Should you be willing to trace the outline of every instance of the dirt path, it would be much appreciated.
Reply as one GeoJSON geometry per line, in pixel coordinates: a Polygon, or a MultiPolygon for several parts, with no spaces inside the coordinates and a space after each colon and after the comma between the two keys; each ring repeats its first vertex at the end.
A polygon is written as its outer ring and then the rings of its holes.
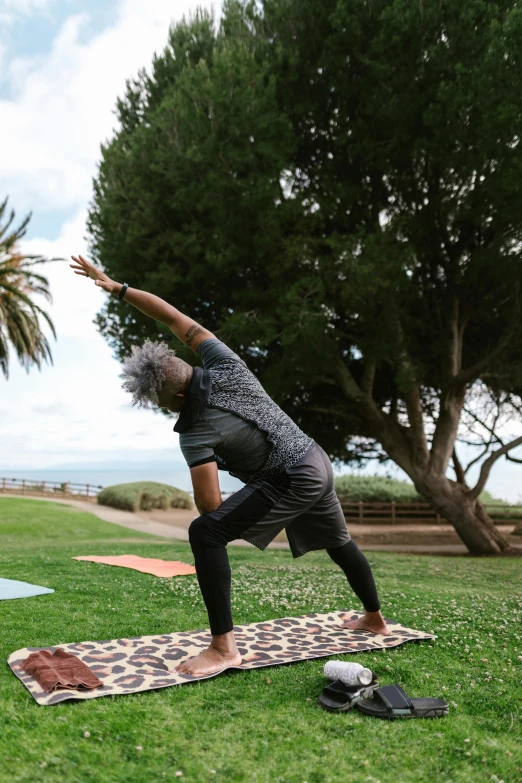
{"type": "MultiPolygon", "coordinates": [[[[424,524],[420,525],[404,524],[389,525],[363,524],[349,524],[350,535],[363,550],[369,550],[424,554],[468,554],[467,548],[463,545],[452,525],[424,524]]],[[[138,517],[156,524],[170,525],[187,529],[195,515],[194,511],[171,509],[166,511],[157,510],[136,512],[138,517]]],[[[522,550],[522,538],[510,536],[515,525],[498,526],[500,531],[509,538],[512,545],[522,550]]],[[[288,546],[284,530],[270,546],[288,546]]],[[[244,545],[246,542],[238,541],[233,544],[244,545]]]]}
{"type": "MultiPolygon", "coordinates": [[[[135,531],[163,538],[162,542],[147,541],[147,543],[163,543],[167,540],[172,539],[188,541],[188,528],[191,522],[197,515],[197,510],[172,509],[166,512],[140,512],[139,515],[132,512],[124,511],[86,501],[80,501],[72,499],[59,499],[40,496],[18,495],[10,493],[0,496],[0,515],[2,497],[14,497],[26,499],[49,501],[71,506],[93,514],[105,521],[119,525],[135,531]],[[161,521],[156,521],[156,519],[147,515],[157,513],[161,521]]],[[[255,547],[244,541],[232,541],[232,545],[255,547]]],[[[274,542],[271,546],[277,548],[287,548],[288,544],[281,542],[274,542]]]]}
{"type": "MultiPolygon", "coordinates": [[[[351,524],[348,528],[354,541],[364,550],[371,550],[407,553],[460,555],[469,553],[467,548],[462,544],[453,527],[446,525],[425,524],[421,525],[398,524],[394,525],[363,525],[351,524]]],[[[71,499],[64,500],[33,495],[31,499],[47,500],[75,507],[92,513],[104,520],[139,532],[161,537],[164,541],[147,543],[164,543],[166,539],[188,540],[188,528],[192,520],[198,515],[196,510],[175,509],[132,512],[123,511],[91,502],[71,499]]],[[[511,535],[515,525],[499,525],[499,530],[508,537],[512,546],[522,552],[522,537],[511,535]]],[[[289,548],[284,530],[269,547],[275,548],[289,548]]],[[[2,497],[18,497],[28,499],[30,495],[0,494],[0,514],[2,497]]],[[[239,546],[253,546],[239,539],[230,543],[239,546]]],[[[132,539],[125,539],[130,544],[132,539]]]]}

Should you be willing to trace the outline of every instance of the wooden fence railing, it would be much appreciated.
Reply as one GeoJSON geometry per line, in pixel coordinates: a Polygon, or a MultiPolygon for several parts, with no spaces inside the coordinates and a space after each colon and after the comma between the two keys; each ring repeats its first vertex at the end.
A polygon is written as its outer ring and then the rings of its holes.
{"type": "Polygon", "coordinates": [[[103,487],[98,485],[73,482],[42,481],[36,480],[9,478],[0,478],[0,493],[47,496],[51,495],[58,498],[71,497],[82,499],[94,499],[98,493],[103,487]]]}
{"type": "MultiPolygon", "coordinates": [[[[17,494],[43,496],[51,496],[61,498],[67,497],[94,501],[99,491],[103,489],[104,486],[87,483],[44,481],[24,479],[8,478],[0,478],[0,494],[17,494]]],[[[233,492],[221,492],[223,500],[230,496],[233,492]]],[[[193,498],[193,491],[188,492],[193,498]]]]}
{"type": "MultiPolygon", "coordinates": [[[[347,522],[363,524],[448,524],[447,520],[442,517],[427,503],[406,503],[384,502],[375,503],[361,502],[349,502],[340,497],[341,505],[347,522]]],[[[522,506],[507,506],[488,504],[487,510],[495,524],[510,524],[522,521],[522,506]]]]}
{"type": "MultiPolygon", "coordinates": [[[[350,502],[340,496],[341,505],[347,522],[363,524],[448,524],[447,520],[443,518],[426,503],[364,502],[350,502]]],[[[0,494],[18,494],[38,496],[51,496],[59,498],[73,498],[94,501],[102,486],[87,483],[44,481],[11,478],[0,478],[0,494]]],[[[488,504],[487,508],[494,524],[515,524],[522,521],[522,505],[507,506],[488,504]]],[[[222,492],[223,501],[234,493],[222,492]]]]}

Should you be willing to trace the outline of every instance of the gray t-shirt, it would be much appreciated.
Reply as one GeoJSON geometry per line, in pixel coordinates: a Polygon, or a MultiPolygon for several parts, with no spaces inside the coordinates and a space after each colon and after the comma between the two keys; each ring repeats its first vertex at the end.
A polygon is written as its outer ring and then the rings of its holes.
{"type": "MultiPolygon", "coordinates": [[[[263,467],[272,447],[265,433],[254,424],[231,412],[212,407],[206,407],[202,414],[188,431],[180,433],[180,447],[189,468],[215,460],[215,454],[224,459],[232,472],[254,473],[263,467]]],[[[212,368],[222,360],[235,361],[247,366],[243,360],[222,342],[215,338],[209,338],[199,345],[198,350],[205,370],[212,368]]]]}

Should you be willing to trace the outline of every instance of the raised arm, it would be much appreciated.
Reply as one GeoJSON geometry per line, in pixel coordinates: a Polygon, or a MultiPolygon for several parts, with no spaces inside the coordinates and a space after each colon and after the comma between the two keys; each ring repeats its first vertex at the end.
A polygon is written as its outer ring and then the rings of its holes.
{"type": "MultiPolygon", "coordinates": [[[[141,290],[128,287],[123,298],[129,303],[151,318],[168,326],[174,334],[195,352],[202,341],[211,338],[215,338],[215,335],[159,297],[141,290]]],[[[69,266],[74,269],[76,274],[88,277],[95,281],[95,285],[100,287],[107,292],[116,295],[120,294],[123,285],[114,281],[87,261],[81,256],[70,256],[76,263],[69,266]]]]}

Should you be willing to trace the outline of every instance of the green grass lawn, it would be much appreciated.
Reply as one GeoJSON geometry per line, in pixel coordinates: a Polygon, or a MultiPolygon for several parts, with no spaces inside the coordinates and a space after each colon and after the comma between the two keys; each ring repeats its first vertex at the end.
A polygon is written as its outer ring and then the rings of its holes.
{"type": "MultiPolygon", "coordinates": [[[[0,670],[0,782],[141,783],[182,780],[188,783],[246,781],[293,783],[442,781],[447,782],[522,781],[521,721],[522,713],[522,618],[521,560],[423,557],[370,552],[368,557],[376,576],[385,615],[403,624],[438,634],[437,641],[406,644],[391,651],[343,656],[345,660],[356,660],[377,672],[381,685],[399,682],[411,696],[443,696],[451,703],[448,718],[387,722],[363,716],[355,710],[340,715],[323,712],[315,702],[326,682],[322,672],[326,659],[223,675],[211,680],[141,694],[103,698],[48,707],[39,707],[5,663],[0,670]]],[[[38,500],[0,498],[0,576],[55,588],[53,595],[0,602],[0,642],[3,661],[17,648],[206,628],[207,619],[195,576],[161,579],[129,570],[72,560],[73,555],[130,553],[193,562],[188,543],[161,542],[115,526],[71,507],[38,500]]],[[[261,553],[250,548],[231,547],[235,619],[239,624],[310,612],[360,608],[342,574],[322,551],[294,561],[285,549],[261,553]]]]}

